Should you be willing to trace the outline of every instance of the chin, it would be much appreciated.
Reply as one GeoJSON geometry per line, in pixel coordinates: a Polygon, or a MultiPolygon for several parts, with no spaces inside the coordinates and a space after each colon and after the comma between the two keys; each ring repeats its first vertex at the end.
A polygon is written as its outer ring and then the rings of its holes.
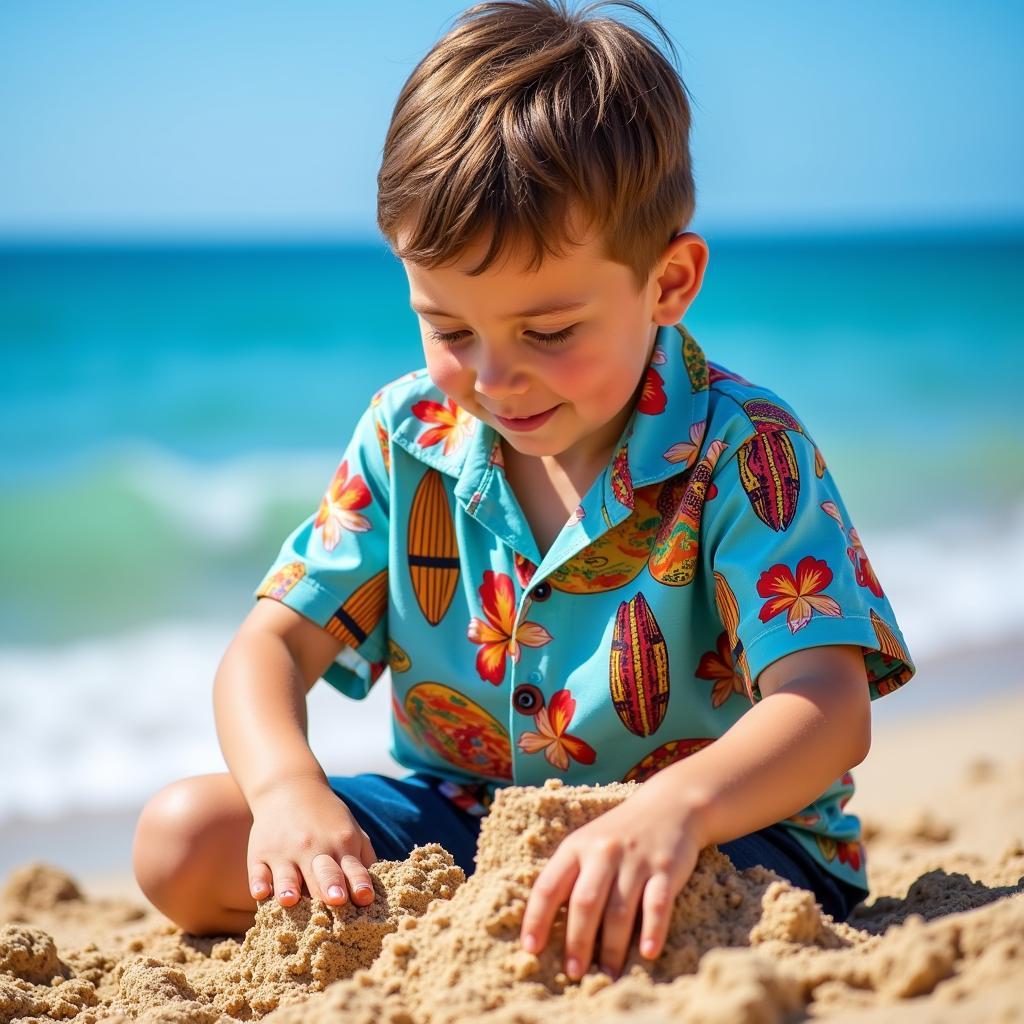
{"type": "Polygon", "coordinates": [[[552,457],[561,455],[572,446],[572,441],[567,439],[545,439],[537,437],[518,435],[511,437],[502,433],[505,442],[521,454],[538,457],[543,456],[552,457]]]}

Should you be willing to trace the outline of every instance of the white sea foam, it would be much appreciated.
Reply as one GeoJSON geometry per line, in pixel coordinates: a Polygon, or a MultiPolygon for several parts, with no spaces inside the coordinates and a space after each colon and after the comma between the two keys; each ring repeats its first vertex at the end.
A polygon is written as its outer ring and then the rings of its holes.
{"type": "Polygon", "coordinates": [[[975,518],[938,518],[922,524],[916,531],[862,533],[861,538],[893,608],[915,660],[920,663],[963,649],[1024,639],[1024,504],[1000,511],[992,510],[975,518]]]}
{"type": "MultiPolygon", "coordinates": [[[[210,691],[217,664],[230,638],[232,625],[167,623],[117,637],[52,648],[0,648],[0,823],[19,817],[47,818],[67,813],[137,807],[163,784],[183,775],[225,770],[214,732],[210,691]]],[[[919,667],[960,650],[1024,639],[1024,511],[1022,507],[985,520],[936,521],[910,533],[866,532],[861,536],[919,667]]],[[[390,683],[383,677],[365,702],[351,702],[321,682],[310,693],[310,734],[312,746],[330,773],[402,770],[387,758],[390,683]]]]}
{"type": "Polygon", "coordinates": [[[309,451],[276,455],[264,452],[244,455],[210,464],[205,464],[182,457],[163,447],[134,444],[120,447],[112,462],[114,467],[146,501],[162,509],[168,518],[204,545],[222,547],[241,546],[255,536],[271,503],[287,499],[306,503],[313,508],[334,469],[338,453],[309,451]]]}
{"type": "MultiPolygon", "coordinates": [[[[225,770],[213,723],[211,687],[217,666],[230,638],[230,627],[164,624],[117,638],[74,644],[61,649],[0,649],[0,822],[19,817],[43,819],[63,814],[137,807],[163,785],[182,776],[225,770]]],[[[310,691],[310,743],[327,770],[335,775],[363,771],[400,772],[388,756],[388,684],[383,677],[364,702],[349,701],[321,681],[310,691]]]]}

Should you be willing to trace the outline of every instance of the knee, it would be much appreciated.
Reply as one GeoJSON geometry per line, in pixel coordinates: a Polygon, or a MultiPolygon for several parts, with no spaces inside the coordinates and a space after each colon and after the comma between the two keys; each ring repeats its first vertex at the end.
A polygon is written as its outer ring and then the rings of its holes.
{"type": "Polygon", "coordinates": [[[203,848],[210,830],[210,822],[204,819],[204,806],[195,779],[184,779],[166,786],[145,805],[136,826],[132,854],[134,873],[139,886],[148,899],[161,911],[175,919],[175,909],[190,890],[198,887],[197,867],[203,863],[203,848]]]}

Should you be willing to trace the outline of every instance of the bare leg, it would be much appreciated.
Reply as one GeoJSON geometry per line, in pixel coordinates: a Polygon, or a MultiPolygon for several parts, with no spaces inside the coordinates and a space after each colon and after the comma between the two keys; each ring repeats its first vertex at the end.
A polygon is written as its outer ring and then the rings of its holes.
{"type": "Polygon", "coordinates": [[[228,773],[190,777],[168,785],[149,801],[143,810],[136,829],[133,851],[134,870],[138,884],[147,897],[162,913],[188,932],[199,935],[241,933],[253,925],[256,902],[249,893],[247,874],[247,850],[252,818],[241,791],[228,773]]]}

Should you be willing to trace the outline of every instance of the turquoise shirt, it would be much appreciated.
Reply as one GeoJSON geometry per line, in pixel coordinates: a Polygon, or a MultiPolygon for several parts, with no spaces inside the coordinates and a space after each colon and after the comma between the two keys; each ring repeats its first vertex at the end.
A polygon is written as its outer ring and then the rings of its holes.
{"type": "MultiPolygon", "coordinates": [[[[361,700],[388,666],[392,685],[391,754],[402,766],[443,776],[442,790],[460,805],[484,814],[497,785],[539,785],[552,776],[576,785],[641,780],[714,742],[761,697],[755,680],[766,666],[789,653],[820,645],[859,645],[864,655],[872,700],[901,686],[915,671],[894,616],[817,446],[793,410],[774,394],[706,360],[695,340],[680,326],[660,328],[642,392],[614,455],[543,558],[504,474],[499,435],[441,394],[422,369],[381,389],[363,416],[317,511],[291,534],[256,594],[284,602],[346,644],[324,678],[348,696],[361,700]]],[[[858,819],[843,810],[855,787],[848,772],[801,812],[781,823],[826,870],[851,884],[868,888],[858,819]]]]}

